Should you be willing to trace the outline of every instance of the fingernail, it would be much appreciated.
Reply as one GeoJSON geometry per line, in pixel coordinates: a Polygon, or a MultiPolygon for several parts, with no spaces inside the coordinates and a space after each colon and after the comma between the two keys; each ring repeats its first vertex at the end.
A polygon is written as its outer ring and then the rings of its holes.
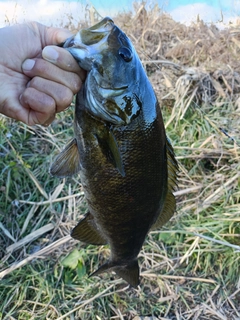
{"type": "Polygon", "coordinates": [[[35,64],[35,60],[30,59],[26,59],[23,63],[22,65],[22,69],[28,71],[32,70],[32,69],[35,64]]]}
{"type": "Polygon", "coordinates": [[[49,61],[50,62],[56,62],[59,56],[58,52],[52,47],[50,46],[48,46],[44,48],[42,52],[42,56],[44,59],[49,61]]]}

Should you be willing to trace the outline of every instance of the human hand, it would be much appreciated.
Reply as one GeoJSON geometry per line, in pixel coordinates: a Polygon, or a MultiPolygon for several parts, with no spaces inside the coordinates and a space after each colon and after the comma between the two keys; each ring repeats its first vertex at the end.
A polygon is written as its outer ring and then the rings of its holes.
{"type": "Polygon", "coordinates": [[[36,22],[30,22],[30,23],[8,27],[0,29],[1,54],[0,57],[0,113],[17,120],[19,120],[29,125],[39,124],[48,125],[54,120],[56,113],[61,111],[70,105],[74,94],[78,92],[85,77],[85,72],[80,68],[75,60],[67,50],[53,45],[59,44],[72,35],[68,30],[56,28],[47,27],[36,22]]]}

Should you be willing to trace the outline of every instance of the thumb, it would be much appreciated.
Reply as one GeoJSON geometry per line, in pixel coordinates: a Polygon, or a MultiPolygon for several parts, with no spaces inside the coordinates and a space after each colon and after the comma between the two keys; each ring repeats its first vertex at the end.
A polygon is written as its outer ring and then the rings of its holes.
{"type": "MultiPolygon", "coordinates": [[[[47,31],[47,38],[49,38],[51,42],[51,40],[56,42],[56,44],[59,44],[63,42],[68,38],[72,36],[74,34],[67,29],[55,28],[50,27],[47,31]]],[[[50,43],[49,43],[47,44],[52,44],[50,43]]]]}
{"type": "Polygon", "coordinates": [[[48,27],[39,23],[38,22],[38,27],[39,31],[42,41],[43,47],[47,46],[48,45],[56,45],[61,43],[65,41],[65,40],[73,35],[74,34],[67,29],[62,28],[48,27]]]}

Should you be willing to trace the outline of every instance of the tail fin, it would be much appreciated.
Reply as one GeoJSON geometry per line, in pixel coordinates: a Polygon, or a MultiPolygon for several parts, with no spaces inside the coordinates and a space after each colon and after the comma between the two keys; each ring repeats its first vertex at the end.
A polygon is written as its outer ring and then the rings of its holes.
{"type": "Polygon", "coordinates": [[[96,271],[92,273],[89,277],[98,275],[106,271],[112,271],[116,272],[117,275],[122,278],[126,281],[133,287],[137,287],[139,284],[139,268],[137,259],[122,263],[121,262],[115,263],[110,261],[99,267],[96,271]]]}

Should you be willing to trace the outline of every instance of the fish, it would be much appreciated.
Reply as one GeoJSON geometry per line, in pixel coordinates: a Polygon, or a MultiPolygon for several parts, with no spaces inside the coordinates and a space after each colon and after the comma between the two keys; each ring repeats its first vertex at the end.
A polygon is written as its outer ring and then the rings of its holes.
{"type": "Polygon", "coordinates": [[[114,272],[131,286],[136,288],[140,283],[140,274],[138,260],[138,255],[149,232],[161,228],[174,214],[176,207],[176,201],[173,193],[177,186],[178,164],[171,144],[166,134],[160,107],[156,95],[133,45],[125,33],[108,16],[93,26],[81,30],[64,42],[62,46],[71,53],[82,69],[86,70],[86,79],[76,97],[74,125],[74,138],[67,144],[66,148],[57,155],[50,169],[51,175],[59,177],[67,177],[79,172],[81,181],[88,207],[88,212],[72,230],[71,237],[87,244],[100,245],[110,245],[110,259],[89,276],[96,276],[106,271],[114,272]]]}

